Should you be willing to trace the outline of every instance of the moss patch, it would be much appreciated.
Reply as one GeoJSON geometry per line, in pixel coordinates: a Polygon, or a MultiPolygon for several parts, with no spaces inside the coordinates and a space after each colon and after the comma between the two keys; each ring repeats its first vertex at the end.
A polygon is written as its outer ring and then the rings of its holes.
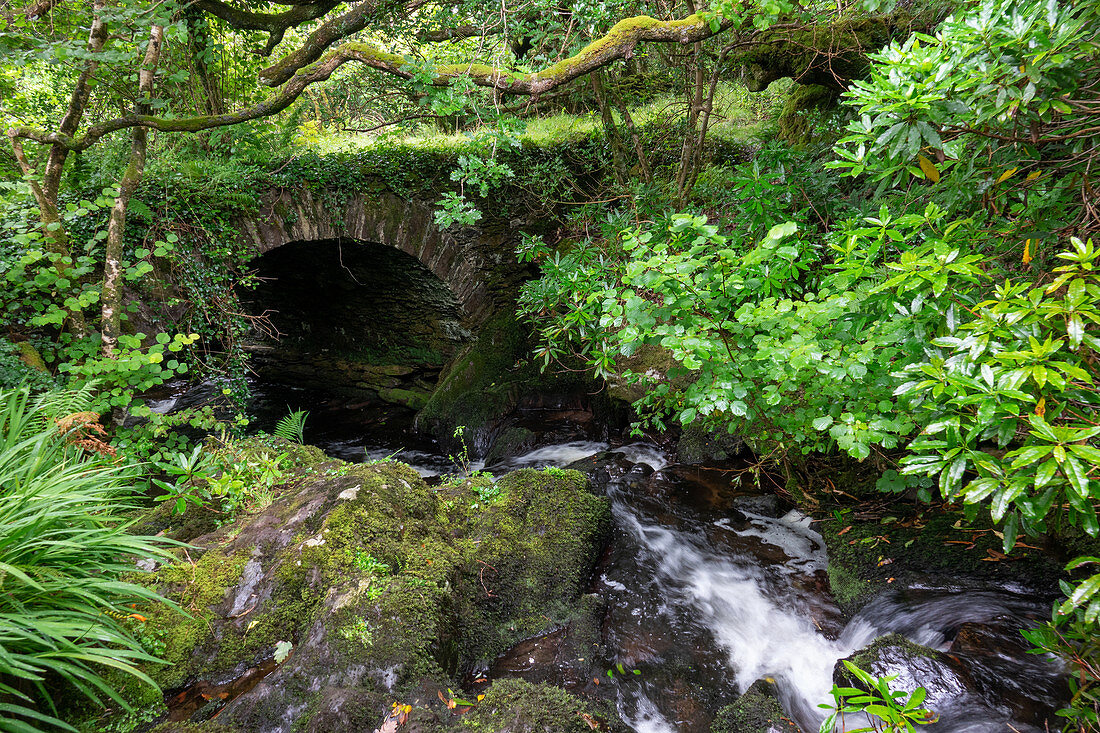
{"type": "MultiPolygon", "coordinates": [[[[839,96],[838,90],[820,85],[796,85],[783,107],[777,122],[778,137],[796,147],[813,141],[817,127],[825,122],[832,111],[836,109],[839,96]]],[[[832,125],[835,130],[840,125],[832,125]]]]}
{"type": "Polygon", "coordinates": [[[503,420],[517,405],[523,396],[538,393],[596,392],[580,372],[541,372],[538,363],[530,359],[530,329],[518,322],[510,310],[488,320],[482,327],[475,341],[456,357],[442,374],[438,385],[417,417],[417,425],[427,431],[449,450],[461,450],[462,446],[454,436],[456,426],[464,426],[467,446],[474,455],[486,456],[504,429],[503,420]]]}
{"type": "Polygon", "coordinates": [[[485,693],[485,697],[477,707],[462,719],[463,729],[485,733],[494,733],[505,730],[515,733],[588,733],[592,730],[584,715],[596,723],[595,717],[588,710],[588,704],[560,688],[542,684],[534,684],[518,679],[503,679],[495,682],[485,693]]]}
{"type": "Polygon", "coordinates": [[[763,680],[758,680],[736,702],[721,709],[712,723],[710,729],[711,733],[797,733],[798,727],[789,720],[781,706],[775,692],[774,685],[763,680]]]}
{"type": "MultiPolygon", "coordinates": [[[[878,660],[883,649],[899,649],[904,656],[936,658],[938,653],[931,648],[920,645],[897,633],[892,633],[877,638],[869,645],[860,650],[848,658],[851,663],[864,670],[869,670],[873,663],[878,660]]],[[[849,686],[855,685],[856,680],[845,674],[844,678],[849,686]]]]}
{"type": "Polygon", "coordinates": [[[168,722],[160,725],[151,730],[150,733],[237,733],[237,729],[216,723],[212,722],[193,723],[185,722],[168,722]]]}
{"type": "MultiPolygon", "coordinates": [[[[528,344],[527,335],[510,312],[489,319],[482,327],[476,340],[460,353],[441,376],[439,384],[417,416],[417,422],[443,443],[453,445],[454,427],[464,426],[472,435],[483,429],[495,418],[501,417],[514,407],[520,393],[518,385],[529,369],[520,374],[517,365],[527,360],[528,344]]],[[[483,449],[488,446],[471,446],[483,449]]]]}

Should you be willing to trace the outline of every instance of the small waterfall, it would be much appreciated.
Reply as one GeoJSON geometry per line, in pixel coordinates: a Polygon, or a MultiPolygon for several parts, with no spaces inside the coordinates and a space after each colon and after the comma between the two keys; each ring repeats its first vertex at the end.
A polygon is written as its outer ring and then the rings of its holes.
{"type": "Polygon", "coordinates": [[[669,604],[689,609],[723,649],[741,692],[760,678],[773,678],[782,692],[787,709],[806,731],[815,731],[824,717],[816,705],[830,700],[832,669],[838,659],[854,651],[860,639],[844,642],[828,640],[814,624],[811,608],[789,584],[790,574],[824,566],[824,545],[806,529],[799,516],[789,516],[780,521],[757,518],[745,533],[793,553],[791,566],[780,572],[768,572],[752,557],[734,556],[713,547],[702,534],[675,530],[644,520],[626,504],[616,500],[614,513],[624,528],[637,540],[640,551],[639,562],[654,569],[653,583],[669,604]]]}

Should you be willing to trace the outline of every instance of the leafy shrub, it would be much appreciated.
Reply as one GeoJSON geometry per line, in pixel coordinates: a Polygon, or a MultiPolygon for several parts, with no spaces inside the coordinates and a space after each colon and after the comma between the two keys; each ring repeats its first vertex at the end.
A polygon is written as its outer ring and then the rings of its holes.
{"type": "Polygon", "coordinates": [[[819,733],[833,733],[839,715],[842,730],[852,733],[913,733],[915,725],[927,725],[936,721],[936,716],[930,711],[921,707],[927,692],[922,686],[908,694],[903,691],[893,691],[888,684],[898,676],[876,677],[846,660],[842,664],[863,688],[833,686],[831,693],[834,699],[834,705],[823,704],[822,707],[833,711],[820,726],[819,733]],[[866,721],[869,725],[857,728],[847,727],[847,715],[852,715],[854,721],[866,721]]]}
{"type": "Polygon", "coordinates": [[[1100,500],[1100,484],[1090,476],[1100,461],[1095,420],[1100,404],[1095,391],[1096,355],[1100,342],[1096,330],[1100,320],[1100,278],[1093,268],[1099,255],[1091,243],[1073,239],[1073,249],[1057,255],[1068,263],[1056,269],[1057,277],[1046,286],[1006,281],[973,309],[973,317],[949,323],[950,334],[934,339],[925,359],[905,369],[909,379],[896,392],[909,398],[925,430],[910,446],[912,454],[903,461],[907,473],[937,476],[944,499],[960,499],[969,505],[989,503],[993,520],[1004,523],[1004,550],[1011,550],[1021,529],[1033,534],[1055,528],[1062,518],[1096,538],[1100,530],[1094,503],[1100,500]]]}

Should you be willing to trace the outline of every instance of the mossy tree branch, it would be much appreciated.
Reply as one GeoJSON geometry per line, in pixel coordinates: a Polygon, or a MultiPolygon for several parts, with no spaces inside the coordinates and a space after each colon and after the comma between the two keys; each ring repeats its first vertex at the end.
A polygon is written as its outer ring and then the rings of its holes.
{"type": "MultiPolygon", "coordinates": [[[[700,14],[677,20],[661,21],[644,15],[619,21],[605,36],[591,43],[572,57],[559,61],[544,70],[530,73],[518,73],[486,64],[466,63],[443,65],[435,68],[434,86],[447,86],[461,78],[467,78],[475,84],[509,94],[538,96],[588,74],[618,59],[631,58],[638,44],[646,42],[691,44],[714,35],[729,27],[729,23],[722,24],[715,31],[700,14]]],[[[86,149],[111,132],[138,126],[165,132],[194,132],[231,125],[276,114],[291,105],[308,86],[326,80],[343,64],[354,62],[404,78],[412,78],[416,71],[405,57],[383,51],[367,43],[347,42],[325,53],[319,60],[295,71],[278,91],[266,100],[232,113],[181,118],[170,118],[138,114],[124,116],[90,125],[83,135],[77,136],[61,131],[45,131],[29,127],[14,127],[8,131],[9,137],[26,139],[72,151],[86,149]]]]}

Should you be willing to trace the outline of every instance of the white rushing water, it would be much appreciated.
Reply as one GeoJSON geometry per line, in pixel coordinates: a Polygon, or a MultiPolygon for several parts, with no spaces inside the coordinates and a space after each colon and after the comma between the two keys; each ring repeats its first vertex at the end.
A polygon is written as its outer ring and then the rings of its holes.
{"type": "MultiPolygon", "coordinates": [[[[746,510],[701,524],[700,516],[673,523],[664,509],[649,517],[634,494],[614,484],[609,487],[616,523],[634,541],[639,574],[653,574],[640,588],[661,597],[650,611],[667,616],[686,615],[696,624],[705,627],[721,649],[741,693],[759,679],[773,680],[786,710],[806,733],[816,733],[826,715],[820,704],[831,704],[832,674],[837,661],[870,644],[877,637],[895,631],[920,644],[946,651],[950,644],[944,632],[967,622],[985,623],[1000,616],[1021,619],[1036,608],[1035,602],[1022,596],[957,588],[904,599],[884,595],[865,607],[834,640],[822,632],[821,614],[837,614],[831,600],[823,597],[813,580],[828,564],[825,542],[806,516],[796,510],[777,518],[746,510]]],[[[965,696],[944,702],[943,717],[933,728],[939,733],[1000,733],[1007,730],[1038,732],[1037,728],[1013,720],[1007,708],[988,706],[980,697],[965,696]]],[[[619,693],[619,713],[639,733],[673,733],[679,729],[663,716],[642,687],[619,693]]],[[[1024,687],[1057,670],[1042,670],[1043,660],[1034,660],[1033,677],[1007,682],[1024,687]]],[[[869,723],[863,716],[849,717],[845,726],[862,728],[869,723]]],[[[616,581],[604,579],[605,586],[614,590],[616,581]]],[[[899,678],[909,690],[917,683],[899,678]]]]}
{"type": "MultiPolygon", "coordinates": [[[[778,520],[757,517],[745,533],[781,547],[793,562],[771,577],[754,559],[724,556],[700,537],[643,520],[625,505],[616,503],[616,512],[623,526],[638,540],[645,561],[657,569],[659,586],[670,604],[689,607],[726,653],[741,692],[760,678],[773,678],[778,684],[789,710],[807,730],[816,730],[822,716],[817,704],[830,701],[831,677],[834,663],[871,639],[848,638],[843,642],[829,640],[816,628],[810,611],[781,579],[791,572],[825,567],[824,544],[796,518],[778,520]]],[[[676,729],[668,725],[654,728],[648,720],[635,730],[670,733],[676,729]]]]}
{"type": "Polygon", "coordinates": [[[496,471],[502,472],[524,468],[544,468],[550,466],[559,467],[568,465],[580,460],[593,456],[609,448],[609,444],[604,442],[586,441],[573,441],[565,443],[542,447],[521,455],[510,458],[492,468],[496,471]]]}

